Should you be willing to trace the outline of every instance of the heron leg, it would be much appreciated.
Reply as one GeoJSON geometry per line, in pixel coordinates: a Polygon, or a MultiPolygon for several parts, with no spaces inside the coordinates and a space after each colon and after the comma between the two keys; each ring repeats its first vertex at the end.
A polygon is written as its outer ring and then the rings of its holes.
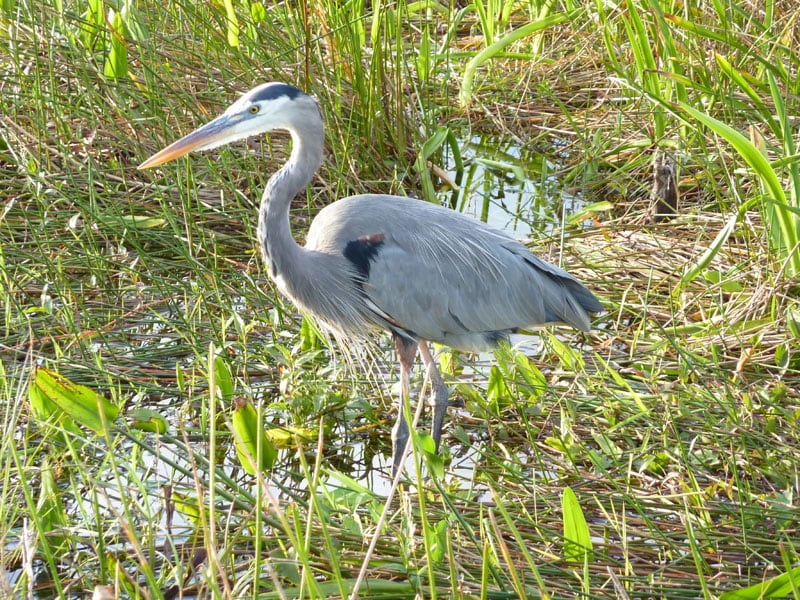
{"type": "Polygon", "coordinates": [[[401,397],[399,402],[397,419],[392,431],[393,453],[393,474],[397,474],[409,439],[409,428],[405,416],[405,403],[410,400],[410,380],[417,349],[417,342],[394,334],[394,339],[400,367],[401,387],[401,397]]]}
{"type": "Polygon", "coordinates": [[[435,362],[430,352],[427,344],[424,340],[420,340],[418,346],[423,363],[426,368],[427,377],[431,384],[433,395],[433,416],[431,429],[431,433],[435,443],[435,449],[438,454],[442,431],[448,404],[448,396],[449,392],[439,372],[435,362]]]}

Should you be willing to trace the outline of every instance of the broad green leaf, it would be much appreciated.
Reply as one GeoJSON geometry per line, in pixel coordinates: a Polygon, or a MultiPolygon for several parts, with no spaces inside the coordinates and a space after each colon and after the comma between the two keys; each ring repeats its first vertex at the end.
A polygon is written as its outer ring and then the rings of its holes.
{"type": "Polygon", "coordinates": [[[549,436],[544,439],[544,443],[548,446],[561,453],[568,456],[575,456],[575,450],[571,443],[554,436],[549,436]]]}
{"type": "Polygon", "coordinates": [[[29,385],[28,394],[29,400],[33,415],[38,420],[42,422],[47,422],[54,427],[61,429],[72,434],[80,434],[80,429],[73,419],[62,410],[38,387],[32,384],[29,385]]]}
{"type": "Polygon", "coordinates": [[[780,369],[784,370],[790,367],[792,356],[790,345],[786,343],[780,343],[775,347],[774,356],[775,360],[774,361],[776,366],[780,369]]]}
{"type": "Polygon", "coordinates": [[[438,127],[434,134],[424,142],[419,156],[424,160],[422,161],[429,159],[435,152],[439,150],[446,140],[450,131],[447,127],[438,127]]]}
{"type": "Polygon", "coordinates": [[[232,428],[234,436],[234,444],[238,458],[244,470],[250,475],[254,475],[258,472],[270,469],[277,458],[277,451],[268,438],[263,427],[259,424],[257,412],[247,400],[238,397],[232,417],[232,428]],[[255,468],[257,459],[259,468],[255,468]],[[260,449],[260,460],[258,459],[260,449]]]}
{"type": "Polygon", "coordinates": [[[126,35],[126,30],[121,13],[113,11],[113,18],[111,19],[112,27],[110,34],[110,49],[104,65],[104,75],[109,78],[114,79],[118,79],[126,77],[128,73],[127,48],[125,37],[126,35]]]}
{"type": "Polygon", "coordinates": [[[420,39],[416,60],[416,70],[420,83],[427,83],[430,75],[431,63],[431,43],[430,36],[423,32],[420,39]]]}
{"type": "Polygon", "coordinates": [[[138,43],[146,43],[150,38],[151,34],[146,22],[142,17],[136,6],[132,0],[126,0],[121,7],[120,11],[125,28],[126,37],[138,43]]]}
{"type": "Polygon", "coordinates": [[[228,45],[235,48],[239,47],[239,26],[238,19],[236,15],[232,0],[224,0],[224,4],[226,12],[227,36],[228,45]]]}
{"type": "Polygon", "coordinates": [[[233,379],[229,368],[225,360],[220,355],[216,355],[213,362],[214,368],[214,373],[216,385],[223,400],[229,402],[233,397],[235,389],[233,379]]]}
{"type": "Polygon", "coordinates": [[[451,150],[451,157],[454,162],[457,172],[463,171],[463,160],[458,142],[452,130],[444,126],[439,126],[432,136],[425,141],[416,159],[414,167],[421,179],[421,183],[423,190],[423,196],[427,201],[435,201],[435,191],[431,175],[431,170],[428,166],[428,160],[446,144],[451,150]]]}
{"type": "Polygon", "coordinates": [[[138,229],[147,229],[163,227],[167,222],[165,218],[152,217],[144,215],[122,215],[118,218],[123,222],[130,226],[134,226],[138,229]]]}
{"type": "Polygon", "coordinates": [[[591,560],[593,551],[590,533],[586,520],[577,498],[573,490],[567,486],[564,490],[562,497],[562,512],[564,539],[563,559],[570,562],[582,562],[586,559],[591,560]]]}
{"type": "Polygon", "coordinates": [[[434,565],[441,565],[446,553],[447,545],[447,532],[449,523],[447,519],[443,519],[426,529],[426,533],[429,537],[427,546],[429,549],[428,557],[434,565]]]}
{"type": "Polygon", "coordinates": [[[171,494],[171,498],[176,509],[193,523],[198,524],[201,522],[200,515],[200,506],[196,496],[184,494],[173,490],[171,494]]]}
{"type": "Polygon", "coordinates": [[[251,18],[253,23],[257,24],[266,21],[268,14],[266,9],[261,2],[251,2],[250,5],[251,18]]]}
{"type": "Polygon", "coordinates": [[[606,212],[613,210],[614,206],[611,202],[605,201],[599,201],[582,207],[570,215],[566,222],[572,225],[580,223],[595,213],[606,212]]]}
{"type": "Polygon", "coordinates": [[[728,293],[732,293],[741,292],[743,288],[742,284],[738,281],[731,279],[726,275],[717,270],[713,270],[704,271],[703,276],[706,281],[719,286],[722,291],[728,293]]]}
{"type": "Polygon", "coordinates": [[[584,361],[581,355],[568,345],[553,335],[547,337],[547,342],[551,349],[555,354],[565,369],[572,371],[582,370],[584,367],[584,361]]]}
{"type": "Polygon", "coordinates": [[[528,386],[532,387],[536,397],[538,397],[548,389],[547,379],[538,367],[531,363],[529,358],[521,352],[514,352],[514,359],[517,371],[524,380],[528,386]]]}
{"type": "Polygon", "coordinates": [[[86,386],[73,383],[67,378],[43,368],[38,368],[30,386],[36,390],[34,394],[41,394],[79,424],[89,428],[99,435],[104,435],[106,431],[105,426],[116,419],[120,409],[105,398],[86,386]]]}
{"type": "Polygon", "coordinates": [[[787,329],[795,340],[800,340],[800,309],[793,308],[788,310],[787,309],[786,318],[787,329]]]}
{"type": "Polygon", "coordinates": [[[45,463],[41,469],[40,493],[36,508],[37,514],[41,528],[41,533],[45,535],[53,555],[57,557],[66,550],[67,539],[64,530],[68,522],[61,494],[56,483],[52,468],[45,463]]]}
{"type": "Polygon", "coordinates": [[[96,37],[102,38],[105,34],[104,30],[105,24],[105,15],[104,11],[103,0],[87,0],[86,4],[87,9],[80,21],[80,38],[85,47],[90,48],[94,46],[96,37]]]}
{"type": "Polygon", "coordinates": [[[265,434],[269,440],[276,449],[296,448],[295,439],[299,437],[304,440],[313,440],[316,436],[316,432],[308,428],[285,426],[286,427],[265,430],[265,434]]]}
{"type": "Polygon", "coordinates": [[[788,572],[777,576],[768,580],[740,590],[736,590],[724,593],[720,595],[720,600],[754,600],[783,598],[787,597],[800,588],[800,565],[788,572]]]}
{"type": "Polygon", "coordinates": [[[502,404],[504,404],[509,393],[504,377],[501,371],[496,365],[492,365],[489,375],[487,385],[487,398],[490,408],[495,414],[499,414],[502,404]]]}
{"type": "Polygon", "coordinates": [[[144,408],[139,408],[130,411],[128,416],[131,420],[131,427],[143,431],[162,434],[168,432],[168,421],[162,414],[155,410],[144,408]]]}
{"type": "Polygon", "coordinates": [[[414,431],[413,434],[418,448],[422,451],[426,464],[434,476],[438,479],[444,478],[444,462],[441,456],[436,453],[434,438],[429,434],[425,432],[418,432],[414,431]]]}
{"type": "Polygon", "coordinates": [[[316,324],[313,319],[306,315],[304,315],[301,322],[300,338],[301,348],[304,352],[306,351],[318,349],[324,346],[325,342],[325,339],[319,328],[316,324]]]}

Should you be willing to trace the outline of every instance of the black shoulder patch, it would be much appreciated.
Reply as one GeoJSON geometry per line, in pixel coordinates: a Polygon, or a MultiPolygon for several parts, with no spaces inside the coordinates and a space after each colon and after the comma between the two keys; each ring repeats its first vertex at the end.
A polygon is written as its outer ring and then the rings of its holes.
{"type": "Polygon", "coordinates": [[[300,90],[290,85],[278,82],[273,82],[260,85],[250,92],[252,101],[257,101],[272,100],[282,96],[292,99],[303,93],[300,90]]]}
{"type": "Polygon", "coordinates": [[[360,237],[347,243],[342,254],[353,264],[364,279],[368,278],[371,264],[384,242],[384,233],[378,233],[360,237]]]}

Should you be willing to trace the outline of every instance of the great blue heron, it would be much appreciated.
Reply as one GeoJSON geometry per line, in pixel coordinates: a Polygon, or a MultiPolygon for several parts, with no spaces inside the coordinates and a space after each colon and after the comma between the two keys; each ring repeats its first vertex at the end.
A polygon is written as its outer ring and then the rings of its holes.
{"type": "MultiPolygon", "coordinates": [[[[260,204],[257,237],[272,279],[283,294],[343,339],[364,338],[371,329],[385,329],[392,333],[399,360],[403,398],[408,398],[413,363],[418,349],[433,389],[432,435],[438,452],[449,392],[428,349],[427,340],[466,351],[489,349],[519,329],[561,320],[581,330],[590,330],[588,313],[603,310],[595,296],[571,275],[533,255],[523,244],[475,219],[425,201],[398,196],[367,194],[343,198],[322,209],[312,223],[303,248],[292,237],[289,220],[290,201],[307,185],[322,163],[325,127],[317,101],[296,88],[283,83],[265,83],[244,94],[221,115],[142,162],[140,169],[155,167],[196,150],[206,150],[274,129],[288,130],[292,138],[291,158],[269,179],[260,204]]],[[[401,403],[392,433],[394,471],[398,470],[410,434],[401,403]]]]}

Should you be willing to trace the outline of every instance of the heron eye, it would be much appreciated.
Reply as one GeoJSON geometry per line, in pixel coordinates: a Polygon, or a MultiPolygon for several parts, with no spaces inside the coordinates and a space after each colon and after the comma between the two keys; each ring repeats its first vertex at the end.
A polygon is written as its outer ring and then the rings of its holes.
{"type": "Polygon", "coordinates": [[[248,110],[252,114],[256,114],[258,113],[260,109],[258,105],[251,105],[248,110]]]}

